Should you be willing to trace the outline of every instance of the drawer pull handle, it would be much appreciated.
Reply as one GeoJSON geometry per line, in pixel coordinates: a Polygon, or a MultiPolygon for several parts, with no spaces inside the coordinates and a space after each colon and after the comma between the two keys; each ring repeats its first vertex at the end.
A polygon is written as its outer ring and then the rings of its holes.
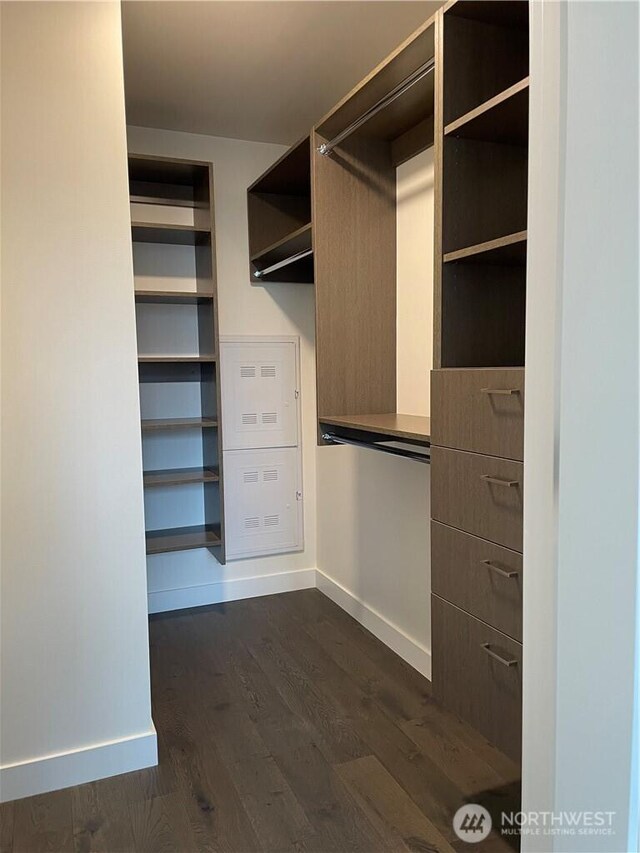
{"type": "Polygon", "coordinates": [[[506,667],[510,667],[517,666],[518,662],[517,659],[508,659],[503,657],[499,654],[492,650],[489,643],[481,643],[482,647],[487,653],[491,657],[506,667]]]}
{"type": "Polygon", "coordinates": [[[489,559],[485,559],[480,562],[496,573],[503,577],[508,578],[514,578],[518,577],[518,571],[508,571],[494,563],[489,559]]]}
{"type": "Polygon", "coordinates": [[[479,392],[490,395],[512,395],[520,393],[520,389],[509,388],[503,389],[485,388],[481,388],[479,392]]]}
{"type": "Polygon", "coordinates": [[[508,480],[491,476],[492,475],[484,474],[480,476],[480,479],[490,484],[499,486],[508,487],[515,487],[519,485],[519,480],[508,480]]]}

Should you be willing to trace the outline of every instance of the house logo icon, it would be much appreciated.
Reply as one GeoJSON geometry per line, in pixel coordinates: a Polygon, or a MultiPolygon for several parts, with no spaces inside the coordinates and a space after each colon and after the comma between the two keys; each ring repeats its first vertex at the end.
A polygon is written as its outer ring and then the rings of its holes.
{"type": "Polygon", "coordinates": [[[478,804],[466,804],[458,809],[453,820],[453,827],[456,834],[461,840],[470,843],[476,843],[485,839],[491,831],[492,827],[492,818],[488,811],[482,806],[478,804]]]}

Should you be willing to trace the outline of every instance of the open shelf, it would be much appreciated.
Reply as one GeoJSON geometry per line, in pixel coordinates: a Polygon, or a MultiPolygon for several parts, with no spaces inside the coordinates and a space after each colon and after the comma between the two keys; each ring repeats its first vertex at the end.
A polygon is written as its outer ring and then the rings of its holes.
{"type": "MultiPolygon", "coordinates": [[[[434,95],[435,73],[425,73],[401,94],[373,115],[344,142],[340,144],[338,151],[346,152],[347,159],[351,159],[353,145],[365,139],[388,143],[387,154],[396,166],[430,146],[434,140],[434,95]]],[[[320,120],[316,129],[323,142],[332,140],[366,113],[371,110],[422,68],[435,55],[435,28],[432,18],[414,33],[320,120]]]]}
{"type": "Polygon", "coordinates": [[[383,414],[369,414],[342,416],[319,417],[320,423],[358,431],[396,438],[418,443],[430,444],[430,418],[421,416],[409,415],[394,413],[385,413],[383,414]]]}
{"type": "Polygon", "coordinates": [[[198,228],[188,225],[153,223],[147,223],[133,220],[131,224],[133,242],[161,244],[195,246],[204,244],[210,241],[211,233],[209,229],[198,228]]]}
{"type": "Polygon", "coordinates": [[[143,431],[167,430],[216,428],[218,425],[217,420],[213,418],[165,418],[161,419],[143,419],[141,422],[141,427],[143,431]]]}
{"type": "Polygon", "coordinates": [[[212,302],[214,297],[212,293],[176,291],[165,291],[135,290],[135,299],[137,303],[154,304],[170,303],[173,304],[193,304],[200,305],[212,302]]]}
{"type": "Polygon", "coordinates": [[[189,527],[171,528],[146,532],[146,550],[148,555],[201,548],[221,546],[222,541],[218,530],[212,526],[202,525],[196,525],[189,527]]]}
{"type": "Polygon", "coordinates": [[[443,258],[445,263],[467,260],[480,264],[524,265],[526,261],[527,231],[523,230],[494,240],[488,241],[445,254],[443,258]]]}
{"type": "Polygon", "coordinates": [[[311,167],[310,138],[306,137],[290,148],[247,189],[250,266],[251,283],[276,282],[313,282],[313,264],[309,255],[286,264],[271,274],[255,275],[264,269],[281,262],[301,252],[311,250],[312,242],[311,209],[311,167]]]}
{"type": "Polygon", "coordinates": [[[526,145],[528,138],[529,78],[527,77],[446,126],[445,135],[502,143],[526,145]]]}
{"type": "Polygon", "coordinates": [[[310,222],[296,229],[261,251],[251,256],[251,261],[261,268],[265,267],[283,260],[296,253],[307,249],[311,249],[312,245],[312,227],[310,222]]]}
{"type": "Polygon", "coordinates": [[[529,57],[528,20],[528,3],[521,0],[510,0],[471,2],[459,1],[445,10],[443,17],[443,117],[445,129],[467,116],[527,77],[529,57]]]}
{"type": "Polygon", "coordinates": [[[217,358],[215,355],[206,355],[202,356],[196,355],[166,355],[138,355],[138,362],[141,364],[167,364],[212,363],[216,362],[217,358]]]}
{"type": "Polygon", "coordinates": [[[191,467],[189,468],[181,468],[145,471],[143,475],[143,479],[145,487],[174,486],[219,481],[219,475],[217,469],[210,467],[191,467]]]}

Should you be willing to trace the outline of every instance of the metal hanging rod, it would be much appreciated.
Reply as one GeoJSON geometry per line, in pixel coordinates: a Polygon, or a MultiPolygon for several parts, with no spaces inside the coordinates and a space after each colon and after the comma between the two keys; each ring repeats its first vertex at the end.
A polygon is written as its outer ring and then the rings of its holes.
{"type": "Polygon", "coordinates": [[[332,443],[348,445],[370,449],[372,449],[389,454],[399,456],[428,464],[430,463],[430,454],[419,453],[414,450],[388,446],[384,444],[344,438],[330,433],[324,433],[322,436],[323,440],[332,443]]]}
{"type": "Polygon", "coordinates": [[[273,264],[261,270],[257,270],[253,273],[256,278],[260,278],[275,271],[312,254],[314,249],[305,249],[290,256],[283,260],[273,264]]]}
{"type": "Polygon", "coordinates": [[[431,58],[413,72],[393,89],[330,141],[320,144],[317,149],[320,154],[327,156],[332,152],[334,148],[370,119],[402,95],[410,88],[433,70],[435,66],[435,58],[431,58]]]}

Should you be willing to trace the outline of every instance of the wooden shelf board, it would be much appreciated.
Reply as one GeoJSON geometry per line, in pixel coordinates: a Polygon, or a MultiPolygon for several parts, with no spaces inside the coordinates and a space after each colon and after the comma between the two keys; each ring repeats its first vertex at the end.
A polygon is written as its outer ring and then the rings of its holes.
{"type": "Polygon", "coordinates": [[[285,259],[290,256],[298,252],[312,248],[312,226],[310,222],[300,227],[269,246],[251,256],[251,261],[259,268],[266,267],[285,259]]]}
{"type": "Polygon", "coordinates": [[[154,554],[208,547],[220,546],[222,541],[218,532],[212,527],[204,525],[149,531],[146,532],[146,548],[147,554],[154,554]]]}
{"type": "Polygon", "coordinates": [[[156,364],[173,363],[178,364],[201,363],[214,363],[218,358],[214,355],[199,356],[195,355],[184,356],[174,355],[138,355],[138,362],[141,364],[156,364]]]}
{"type": "Polygon", "coordinates": [[[319,417],[320,423],[367,432],[420,442],[430,442],[430,418],[421,416],[409,415],[394,413],[386,413],[382,414],[370,414],[341,416],[319,417]]]}
{"type": "Polygon", "coordinates": [[[273,164],[258,178],[254,181],[248,189],[248,193],[280,194],[287,195],[308,195],[310,191],[310,136],[306,136],[293,145],[273,164]]]}
{"type": "Polygon", "coordinates": [[[527,230],[524,230],[489,241],[467,247],[444,254],[443,259],[444,263],[467,260],[477,263],[513,265],[522,265],[526,263],[527,230]]]}
{"type": "Polygon", "coordinates": [[[185,304],[205,304],[212,301],[214,297],[212,293],[202,293],[178,291],[159,291],[135,290],[135,300],[139,303],[162,303],[185,304]]]}
{"type": "Polygon", "coordinates": [[[131,194],[129,203],[157,205],[172,207],[178,207],[194,209],[203,208],[203,205],[192,199],[180,198],[175,198],[168,196],[158,196],[131,194]]]}
{"type": "Polygon", "coordinates": [[[218,423],[216,419],[210,418],[170,418],[168,419],[142,419],[141,426],[143,431],[166,430],[185,429],[212,428],[217,427],[218,423]]]}
{"type": "Polygon", "coordinates": [[[215,482],[219,482],[219,476],[218,471],[214,468],[209,467],[201,468],[195,467],[185,468],[169,469],[146,471],[143,476],[144,485],[147,487],[183,485],[196,483],[215,482]]]}
{"type": "MultiPolygon", "coordinates": [[[[435,53],[435,15],[413,33],[373,70],[326,115],[316,124],[316,129],[323,139],[330,140],[385,96],[435,53]]],[[[364,136],[374,136],[380,139],[393,140],[434,114],[434,74],[430,73],[412,86],[400,97],[368,121],[361,131],[364,136]]]]}
{"type": "Polygon", "coordinates": [[[529,77],[526,77],[489,100],[449,124],[445,128],[445,136],[451,136],[505,143],[526,145],[528,140],[529,77]]]}
{"type": "Polygon", "coordinates": [[[178,245],[199,245],[208,241],[212,235],[210,229],[197,228],[193,226],[132,221],[131,225],[133,242],[141,242],[178,245]]]}

